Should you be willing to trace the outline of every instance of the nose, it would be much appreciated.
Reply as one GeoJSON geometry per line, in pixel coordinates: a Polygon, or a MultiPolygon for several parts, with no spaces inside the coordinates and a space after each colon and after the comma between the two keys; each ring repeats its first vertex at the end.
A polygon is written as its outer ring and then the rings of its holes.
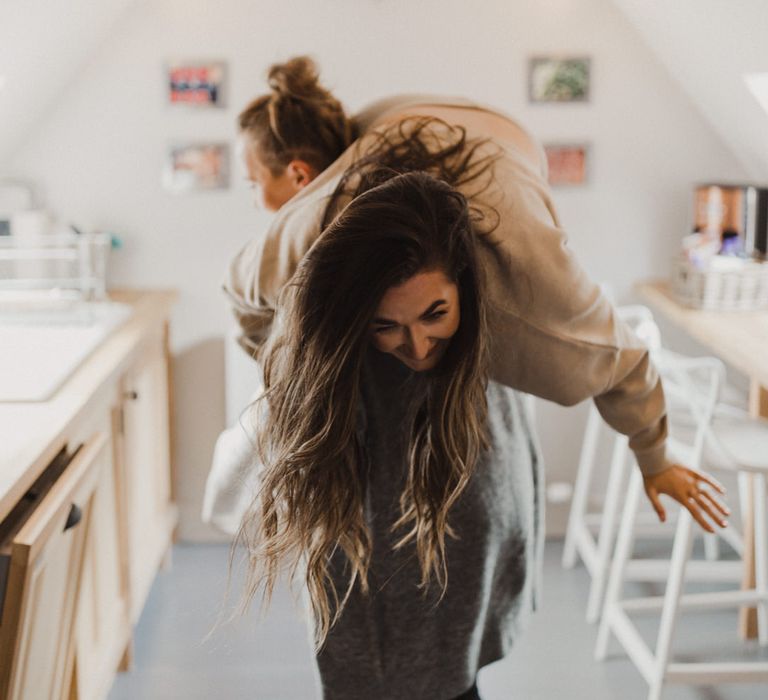
{"type": "Polygon", "coordinates": [[[409,352],[412,359],[417,360],[424,360],[432,349],[433,344],[427,335],[411,331],[410,335],[409,352]]]}

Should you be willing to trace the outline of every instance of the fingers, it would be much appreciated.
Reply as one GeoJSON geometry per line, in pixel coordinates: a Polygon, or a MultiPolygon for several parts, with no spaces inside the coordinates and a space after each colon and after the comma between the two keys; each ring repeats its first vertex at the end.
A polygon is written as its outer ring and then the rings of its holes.
{"type": "Polygon", "coordinates": [[[706,483],[714,488],[720,493],[725,496],[726,490],[724,486],[710,475],[690,468],[688,470],[697,480],[702,481],[706,483]]]}
{"type": "Polygon", "coordinates": [[[701,511],[697,506],[697,501],[693,498],[689,498],[683,504],[691,514],[698,524],[706,531],[713,534],[715,531],[711,524],[705,520],[701,513],[701,511]]]}
{"type": "Polygon", "coordinates": [[[680,465],[673,465],[675,469],[663,472],[664,476],[649,477],[645,481],[646,493],[661,521],[665,521],[666,515],[659,498],[660,493],[666,494],[684,506],[704,531],[711,533],[716,532],[707,518],[721,527],[727,527],[727,517],[731,511],[704,487],[705,483],[721,495],[726,493],[725,487],[708,474],[680,465]]]}
{"type": "Polygon", "coordinates": [[[707,491],[701,490],[701,496],[714,506],[720,513],[724,517],[730,516],[731,511],[726,504],[713,497],[713,495],[707,491]]]}
{"type": "Polygon", "coordinates": [[[656,489],[652,487],[648,487],[646,490],[647,497],[648,497],[661,522],[665,522],[666,518],[665,510],[660,501],[658,493],[656,489]]]}
{"type": "Polygon", "coordinates": [[[727,526],[727,521],[724,516],[726,516],[721,506],[707,493],[702,491],[693,496],[693,499],[699,506],[712,520],[722,527],[727,526]]]}

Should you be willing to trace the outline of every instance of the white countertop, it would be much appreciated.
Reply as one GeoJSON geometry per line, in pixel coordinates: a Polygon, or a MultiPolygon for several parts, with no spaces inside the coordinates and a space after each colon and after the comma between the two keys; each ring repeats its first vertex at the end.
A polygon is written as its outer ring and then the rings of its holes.
{"type": "Polygon", "coordinates": [[[0,312],[0,402],[47,401],[105,338],[131,316],[132,308],[129,304],[113,302],[83,302],[65,310],[50,312],[0,312]]]}
{"type": "Polygon", "coordinates": [[[134,349],[138,346],[151,324],[168,317],[177,293],[170,290],[128,290],[110,292],[111,300],[129,305],[131,315],[120,324],[114,325],[87,351],[85,359],[47,400],[34,402],[0,402],[0,521],[6,515],[66,442],[70,425],[85,411],[88,404],[101,387],[125,370],[134,349]]]}

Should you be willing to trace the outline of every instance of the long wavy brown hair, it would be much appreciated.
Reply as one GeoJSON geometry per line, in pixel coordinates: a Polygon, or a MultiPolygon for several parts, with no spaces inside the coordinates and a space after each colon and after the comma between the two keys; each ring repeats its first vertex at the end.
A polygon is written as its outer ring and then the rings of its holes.
{"type": "Polygon", "coordinates": [[[489,139],[468,139],[465,127],[450,124],[439,118],[422,115],[400,118],[378,126],[362,136],[354,145],[353,165],[346,169],[328,202],[322,221],[322,227],[328,226],[343,207],[355,197],[396,174],[412,172],[425,172],[455,188],[460,188],[468,203],[472,227],[486,242],[490,242],[490,235],[498,225],[498,213],[491,202],[477,197],[485,193],[493,175],[493,163],[501,156],[498,146],[489,139]]]}
{"type": "Polygon", "coordinates": [[[415,546],[421,569],[421,586],[425,591],[433,576],[444,591],[447,584],[445,537],[453,535],[448,520],[449,511],[465,489],[482,451],[487,448],[485,387],[487,383],[488,356],[483,276],[476,251],[479,245],[491,245],[487,215],[471,207],[455,185],[479,180],[487,171],[493,156],[474,154],[481,144],[467,144],[463,130],[433,119],[417,118],[403,121],[374,135],[354,166],[348,169],[329,201],[326,212],[327,226],[303,260],[281,297],[273,333],[262,353],[266,391],[254,414],[263,469],[260,490],[243,519],[233,545],[243,542],[250,560],[243,607],[262,589],[267,603],[280,574],[287,569],[291,580],[303,565],[314,619],[316,647],[322,644],[356,584],[367,594],[372,542],[363,511],[368,465],[358,429],[362,406],[361,377],[373,317],[385,291],[424,270],[441,270],[459,286],[460,324],[437,368],[426,373],[427,391],[411,411],[403,429],[409,431],[408,476],[400,500],[400,517],[390,526],[399,537],[395,548],[415,546]],[[346,589],[339,592],[329,573],[330,558],[340,548],[350,565],[346,589]]]}

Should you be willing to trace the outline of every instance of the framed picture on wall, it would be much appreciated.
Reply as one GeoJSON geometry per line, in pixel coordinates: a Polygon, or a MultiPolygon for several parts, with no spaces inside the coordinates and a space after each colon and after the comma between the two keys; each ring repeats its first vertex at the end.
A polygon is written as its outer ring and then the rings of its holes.
{"type": "Polygon", "coordinates": [[[168,63],[167,70],[168,100],[171,105],[184,105],[194,107],[225,107],[226,76],[227,68],[225,61],[177,61],[168,63]]]}
{"type": "Polygon", "coordinates": [[[544,145],[548,166],[548,181],[551,186],[573,186],[584,185],[587,181],[589,154],[590,148],[588,143],[552,143],[544,145]]]}
{"type": "Polygon", "coordinates": [[[164,187],[169,191],[175,193],[184,193],[213,190],[221,190],[229,188],[230,168],[229,145],[225,143],[182,143],[169,146],[163,178],[164,187]]]}
{"type": "Polygon", "coordinates": [[[588,102],[590,97],[590,80],[591,62],[589,57],[572,57],[534,56],[529,59],[528,68],[528,91],[529,101],[533,103],[561,103],[588,102]]]}

